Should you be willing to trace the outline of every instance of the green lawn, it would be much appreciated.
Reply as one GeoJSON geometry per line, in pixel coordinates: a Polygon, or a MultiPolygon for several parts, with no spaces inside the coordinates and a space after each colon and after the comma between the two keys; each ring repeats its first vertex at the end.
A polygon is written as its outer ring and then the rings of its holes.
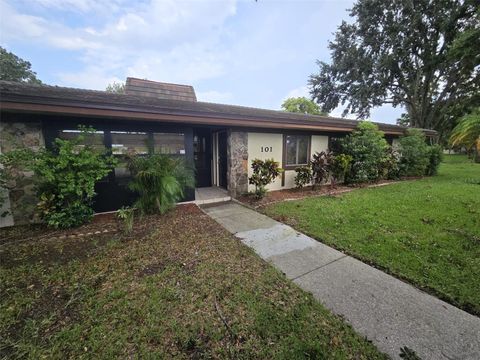
{"type": "MultiPolygon", "coordinates": [[[[0,358],[62,359],[67,358],[202,358],[287,359],[314,358],[343,359],[385,359],[373,345],[357,334],[339,318],[324,309],[321,305],[261,259],[197,208],[191,206],[178,208],[165,216],[151,217],[138,222],[133,235],[98,234],[93,236],[58,238],[63,232],[53,234],[41,228],[23,228],[0,230],[0,358]]],[[[84,234],[92,231],[92,227],[77,230],[84,234]]],[[[112,227],[107,223],[97,227],[102,229],[112,227]]]]}
{"type": "Polygon", "coordinates": [[[385,270],[422,288],[427,289],[444,299],[475,314],[480,314],[480,164],[473,164],[463,156],[451,155],[441,164],[438,176],[414,181],[407,181],[383,187],[359,189],[337,197],[320,197],[274,204],[265,209],[266,213],[325,243],[385,270]]]}

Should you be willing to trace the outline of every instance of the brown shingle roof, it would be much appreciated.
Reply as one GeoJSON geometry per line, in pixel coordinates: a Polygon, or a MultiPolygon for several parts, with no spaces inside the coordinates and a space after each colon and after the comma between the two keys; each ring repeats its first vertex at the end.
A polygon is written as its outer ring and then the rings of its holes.
{"type": "MultiPolygon", "coordinates": [[[[231,121],[242,121],[252,127],[268,127],[272,124],[287,125],[292,128],[319,130],[326,129],[330,130],[349,131],[357,126],[358,121],[347,119],[295,113],[288,112],[222,104],[164,99],[144,96],[108,93],[103,91],[88,90],[54,86],[38,85],[0,81],[0,99],[2,103],[2,108],[8,109],[8,103],[37,104],[74,107],[85,109],[93,109],[112,110],[133,113],[157,114],[216,119],[217,123],[221,120],[223,125],[228,126],[231,121]]],[[[395,134],[403,133],[405,128],[396,125],[377,123],[383,132],[395,134]]],[[[427,135],[434,135],[436,131],[426,130],[427,135]]],[[[141,118],[141,114],[134,118],[141,118]]]]}

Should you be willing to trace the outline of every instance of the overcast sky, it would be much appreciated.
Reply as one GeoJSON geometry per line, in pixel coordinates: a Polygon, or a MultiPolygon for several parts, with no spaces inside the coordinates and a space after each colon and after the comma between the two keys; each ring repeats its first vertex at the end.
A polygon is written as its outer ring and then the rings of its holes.
{"type": "MultiPolygon", "coordinates": [[[[239,1],[231,0],[215,1],[147,0],[139,1],[115,0],[0,0],[0,44],[21,57],[30,61],[39,78],[48,84],[103,90],[111,81],[123,81],[130,76],[160,81],[194,85],[199,100],[274,109],[278,109],[285,98],[292,96],[308,96],[307,82],[309,75],[317,71],[316,59],[329,62],[328,41],[342,20],[349,18],[347,10],[354,2],[317,0],[305,1],[239,1]]],[[[402,111],[386,106],[374,111],[370,118],[375,121],[394,123],[402,111]]],[[[342,112],[338,109],[331,114],[337,116],[342,112]]]]}

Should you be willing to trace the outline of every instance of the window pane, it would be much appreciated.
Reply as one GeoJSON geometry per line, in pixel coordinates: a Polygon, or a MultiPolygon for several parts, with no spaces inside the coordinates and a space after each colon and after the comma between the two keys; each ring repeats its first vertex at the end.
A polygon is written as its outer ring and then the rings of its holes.
{"type": "Polygon", "coordinates": [[[286,164],[289,165],[295,165],[296,163],[296,153],[297,141],[296,136],[293,136],[289,135],[287,136],[286,137],[286,144],[285,148],[286,150],[286,164]]]}
{"type": "Polygon", "coordinates": [[[166,154],[172,154],[185,155],[185,145],[184,134],[174,133],[154,133],[153,138],[154,136],[154,149],[155,153],[166,154]]]}
{"type": "Polygon", "coordinates": [[[309,137],[301,135],[286,135],[286,147],[285,145],[286,152],[286,165],[304,165],[308,163],[309,141],[309,137]]]}
{"type": "Polygon", "coordinates": [[[131,132],[111,131],[112,143],[112,153],[118,161],[118,163],[114,170],[116,180],[120,185],[125,185],[129,182],[130,173],[127,168],[128,157],[135,155],[145,155],[149,153],[148,148],[149,141],[147,132],[131,132]]]}
{"type": "Polygon", "coordinates": [[[308,138],[307,136],[297,136],[298,146],[297,148],[298,150],[297,164],[307,164],[308,162],[308,147],[309,143],[308,138]]]}
{"type": "MultiPolygon", "coordinates": [[[[103,131],[95,131],[94,133],[86,135],[84,140],[82,144],[91,146],[96,149],[103,150],[104,148],[104,135],[103,131]]],[[[77,138],[81,133],[81,131],[75,130],[61,130],[58,134],[58,138],[66,140],[72,140],[77,138]]]]}
{"type": "Polygon", "coordinates": [[[111,131],[112,141],[112,153],[115,155],[137,155],[148,154],[148,137],[147,133],[143,132],[129,132],[111,131]]]}

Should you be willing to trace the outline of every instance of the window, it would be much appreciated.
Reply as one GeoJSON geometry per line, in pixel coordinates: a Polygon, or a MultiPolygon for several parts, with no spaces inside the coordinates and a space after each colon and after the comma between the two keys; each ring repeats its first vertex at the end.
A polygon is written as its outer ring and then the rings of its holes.
{"type": "Polygon", "coordinates": [[[285,167],[295,167],[301,165],[305,165],[309,162],[310,150],[310,136],[302,135],[284,135],[284,159],[285,167]]]}
{"type": "MultiPolygon", "coordinates": [[[[86,135],[84,141],[78,146],[82,147],[88,145],[98,150],[105,150],[104,141],[104,131],[95,131],[94,133],[86,135]]],[[[78,130],[60,130],[58,133],[58,138],[65,140],[72,140],[77,138],[82,132],[78,130]]]]}
{"type": "Polygon", "coordinates": [[[148,134],[145,132],[135,132],[111,131],[112,147],[112,154],[117,155],[144,155],[149,153],[148,146],[149,142],[148,138],[148,134]]]}
{"type": "Polygon", "coordinates": [[[127,165],[129,156],[138,155],[147,155],[149,152],[149,138],[147,132],[135,132],[115,131],[111,131],[112,147],[112,153],[118,161],[118,163],[114,170],[116,181],[123,185],[127,183],[130,177],[130,173],[127,168],[127,165]]]}
{"type": "Polygon", "coordinates": [[[185,143],[184,134],[180,133],[153,133],[154,147],[154,153],[164,154],[185,155],[185,143]]]}

